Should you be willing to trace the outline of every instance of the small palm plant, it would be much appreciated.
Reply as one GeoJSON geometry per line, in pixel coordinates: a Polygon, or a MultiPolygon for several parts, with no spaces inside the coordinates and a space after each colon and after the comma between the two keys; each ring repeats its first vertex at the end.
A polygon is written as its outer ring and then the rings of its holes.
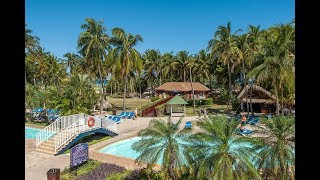
{"type": "Polygon", "coordinates": [[[152,120],[147,128],[142,130],[138,132],[138,136],[143,138],[137,142],[132,145],[132,149],[142,154],[136,158],[136,162],[141,163],[157,164],[161,157],[163,158],[162,164],[162,171],[166,174],[167,178],[174,179],[174,180],[178,178],[177,175],[178,168],[182,167],[186,163],[185,159],[183,155],[184,154],[183,143],[180,139],[190,131],[189,129],[178,130],[180,129],[176,127],[181,123],[182,118],[181,117],[177,123],[172,122],[170,116],[166,123],[163,119],[156,119],[152,120]]]}
{"type": "Polygon", "coordinates": [[[209,117],[197,123],[197,125],[203,130],[187,138],[189,142],[186,152],[189,152],[188,162],[191,162],[190,167],[193,167],[194,178],[199,179],[206,177],[210,179],[261,179],[258,171],[254,166],[252,161],[255,155],[255,151],[251,149],[250,144],[254,143],[254,139],[235,135],[235,131],[240,122],[228,120],[226,116],[209,116],[209,117]]]}
{"type": "Polygon", "coordinates": [[[253,148],[259,152],[259,156],[257,159],[257,167],[262,170],[264,180],[270,178],[281,179],[294,179],[295,159],[295,120],[291,117],[281,116],[268,120],[264,121],[265,127],[258,126],[262,132],[266,133],[267,137],[261,137],[259,141],[253,148]]]}

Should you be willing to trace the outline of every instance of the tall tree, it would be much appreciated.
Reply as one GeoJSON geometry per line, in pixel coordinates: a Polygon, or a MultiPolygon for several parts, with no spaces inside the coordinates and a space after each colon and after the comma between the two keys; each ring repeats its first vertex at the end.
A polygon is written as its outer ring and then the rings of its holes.
{"type": "Polygon", "coordinates": [[[232,97],[231,86],[232,82],[231,81],[231,74],[234,70],[234,66],[238,64],[242,58],[242,53],[238,47],[237,46],[237,37],[236,35],[241,29],[236,30],[233,34],[231,30],[231,25],[229,21],[227,25],[228,26],[219,26],[218,29],[215,34],[213,39],[209,40],[208,47],[213,55],[217,56],[218,61],[222,61],[225,66],[226,64],[228,69],[229,85],[229,95],[231,99],[231,95],[232,97]]]}
{"type": "Polygon", "coordinates": [[[209,118],[197,123],[197,126],[201,128],[201,132],[194,134],[187,138],[188,146],[187,152],[191,153],[190,157],[198,157],[203,163],[204,167],[208,173],[210,179],[260,179],[259,173],[251,160],[251,158],[255,157],[255,152],[245,144],[254,142],[254,140],[249,138],[243,137],[235,136],[235,130],[240,123],[237,121],[229,121],[226,116],[209,116],[209,118]]]}
{"type": "Polygon", "coordinates": [[[182,167],[186,162],[184,158],[184,152],[183,145],[180,140],[183,135],[189,130],[180,130],[176,127],[181,123],[181,117],[177,123],[172,123],[170,116],[166,123],[163,119],[156,119],[152,120],[147,128],[142,130],[138,132],[138,136],[142,137],[142,139],[134,143],[132,146],[133,149],[141,154],[136,159],[137,162],[146,162],[153,165],[158,162],[162,156],[162,169],[170,178],[174,180],[178,178],[175,172],[176,169],[182,167]]]}
{"type": "Polygon", "coordinates": [[[138,43],[139,42],[143,42],[142,36],[138,35],[133,35],[129,33],[126,33],[123,29],[119,28],[115,28],[113,29],[112,30],[112,42],[115,47],[111,52],[110,54],[115,60],[115,71],[121,75],[124,80],[124,85],[123,106],[123,110],[125,110],[125,102],[127,85],[128,75],[131,72],[136,70],[141,71],[142,69],[142,62],[141,57],[138,51],[134,48],[138,43]]]}
{"type": "Polygon", "coordinates": [[[84,31],[80,33],[78,40],[78,47],[79,51],[84,57],[86,63],[85,67],[89,70],[88,73],[93,74],[96,78],[100,80],[102,89],[100,105],[100,114],[103,110],[103,100],[105,100],[105,86],[104,82],[107,74],[102,67],[103,62],[107,59],[107,54],[106,50],[110,50],[109,37],[106,33],[106,29],[103,25],[103,21],[101,20],[97,21],[91,18],[86,18],[85,23],[80,26],[84,31]]]}
{"type": "Polygon", "coordinates": [[[259,156],[256,160],[258,168],[263,170],[263,179],[294,179],[295,159],[295,119],[291,117],[280,116],[264,122],[265,126],[258,126],[259,130],[260,130],[268,136],[260,137],[258,143],[254,144],[253,150],[257,151],[259,152],[259,156]]]}
{"type": "Polygon", "coordinates": [[[74,69],[73,69],[80,61],[81,56],[80,58],[80,56],[74,53],[67,53],[63,55],[66,59],[66,64],[69,69],[70,73],[70,75],[72,74],[74,69]]]}

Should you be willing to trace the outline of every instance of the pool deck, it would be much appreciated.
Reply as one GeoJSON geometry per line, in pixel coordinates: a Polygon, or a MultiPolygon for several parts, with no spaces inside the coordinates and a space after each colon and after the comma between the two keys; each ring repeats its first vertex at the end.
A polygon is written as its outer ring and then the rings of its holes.
{"type": "MultiPolygon", "coordinates": [[[[138,120],[124,120],[123,123],[119,124],[117,128],[119,135],[107,140],[89,146],[89,158],[102,162],[106,162],[115,164],[123,167],[130,170],[139,169],[145,167],[145,165],[139,165],[135,163],[133,159],[112,155],[98,152],[100,149],[109,144],[126,139],[137,136],[137,133],[142,129],[146,128],[151,120],[157,118],[157,117],[138,117],[138,120]]],[[[51,168],[60,168],[60,172],[64,170],[65,167],[69,167],[70,159],[70,154],[65,154],[54,156],[45,154],[35,151],[35,139],[25,139],[25,176],[26,180],[41,180],[46,179],[46,172],[51,168]]],[[[191,116],[189,117],[184,117],[182,121],[180,126],[181,130],[184,126],[186,121],[193,121],[191,122],[199,121],[198,116],[191,116]]],[[[193,126],[193,131],[197,132],[201,130],[196,126],[193,126]]],[[[179,120],[179,117],[173,117],[171,121],[176,122],[179,120]]],[[[42,126],[37,126],[25,125],[30,127],[43,128],[42,126]]],[[[166,121],[169,117],[158,117],[166,121]]],[[[247,124],[248,129],[253,129],[253,127],[247,124]]],[[[155,169],[159,169],[161,167],[156,165],[155,169]]],[[[257,134],[257,135],[253,134],[256,136],[261,136],[257,134]]]]}

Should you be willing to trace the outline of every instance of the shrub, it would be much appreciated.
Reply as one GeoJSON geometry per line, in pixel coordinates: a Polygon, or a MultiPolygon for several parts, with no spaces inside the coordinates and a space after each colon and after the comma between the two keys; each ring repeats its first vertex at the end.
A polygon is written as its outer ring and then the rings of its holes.
{"type": "Polygon", "coordinates": [[[161,98],[158,97],[152,97],[150,98],[151,102],[157,101],[157,100],[161,98]]]}
{"type": "MultiPolygon", "coordinates": [[[[196,106],[207,105],[212,105],[213,103],[213,98],[210,98],[206,99],[195,99],[195,104],[196,106]]],[[[193,100],[189,100],[187,101],[188,105],[188,106],[192,106],[193,104],[193,100]]]]}
{"type": "Polygon", "coordinates": [[[108,177],[113,174],[118,173],[120,173],[126,171],[126,169],[125,168],[114,164],[104,163],[98,167],[96,168],[92,171],[76,179],[80,180],[84,180],[101,179],[109,179],[108,177]]]}

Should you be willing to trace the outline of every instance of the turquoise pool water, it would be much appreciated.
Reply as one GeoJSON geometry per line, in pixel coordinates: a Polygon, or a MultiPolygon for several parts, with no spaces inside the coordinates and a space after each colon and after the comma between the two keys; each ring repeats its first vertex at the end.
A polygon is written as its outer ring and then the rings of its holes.
{"type": "Polygon", "coordinates": [[[41,129],[33,128],[29,127],[25,127],[25,138],[31,139],[35,139],[35,134],[39,132],[41,129]]]}
{"type": "MultiPolygon", "coordinates": [[[[142,138],[140,137],[135,137],[133,138],[128,139],[113,143],[101,149],[100,152],[113,155],[120,156],[133,159],[137,158],[137,157],[141,154],[135,151],[131,148],[132,144],[140,140],[142,138]]],[[[161,157],[157,163],[160,164],[161,164],[162,160],[162,158],[161,157]]]]}
{"type": "MultiPolygon", "coordinates": [[[[132,144],[140,140],[142,138],[140,137],[134,137],[129,139],[128,139],[117,142],[111,144],[106,146],[100,150],[100,152],[113,155],[120,156],[128,158],[135,159],[141,154],[135,151],[131,148],[132,144]]],[[[158,159],[157,164],[161,164],[163,159],[162,160],[162,155],[159,160],[158,159]]],[[[244,146],[252,146],[249,144],[245,143],[244,146]]],[[[231,144],[231,148],[236,148],[236,146],[232,145],[231,144]]]]}

